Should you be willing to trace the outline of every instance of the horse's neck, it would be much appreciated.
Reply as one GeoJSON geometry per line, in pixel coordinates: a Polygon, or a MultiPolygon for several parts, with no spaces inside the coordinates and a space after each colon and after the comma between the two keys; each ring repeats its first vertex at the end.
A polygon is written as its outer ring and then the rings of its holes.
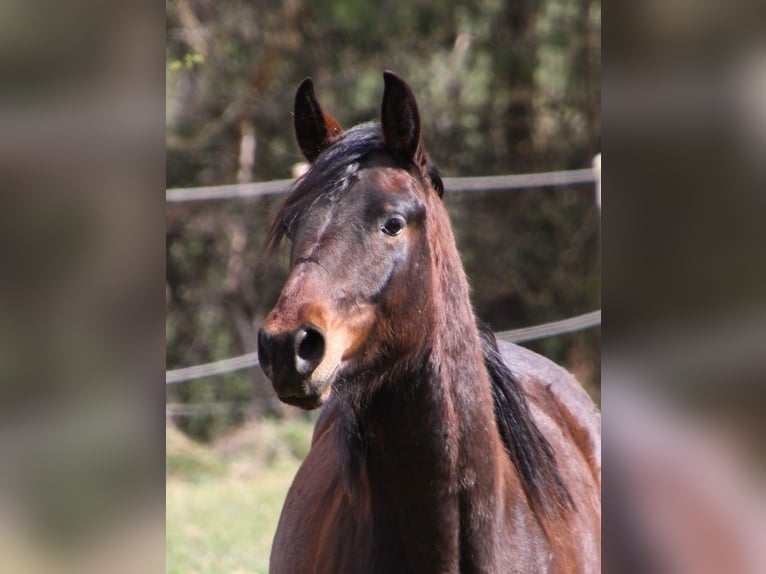
{"type": "Polygon", "coordinates": [[[381,526],[383,538],[398,537],[389,546],[402,549],[402,559],[416,572],[492,571],[491,563],[497,543],[494,539],[499,513],[503,512],[503,448],[495,422],[489,377],[484,365],[474,318],[467,300],[467,287],[462,300],[445,301],[449,312],[435,319],[433,345],[420,364],[380,386],[361,420],[366,451],[365,462],[371,492],[372,510],[381,526]]]}
{"type": "Polygon", "coordinates": [[[475,556],[479,560],[491,560],[495,546],[496,520],[503,508],[500,463],[497,453],[503,452],[495,425],[489,391],[486,373],[480,365],[468,363],[468,357],[456,356],[440,361],[438,354],[407,377],[381,386],[361,419],[361,432],[365,446],[364,465],[369,486],[373,520],[380,528],[375,542],[389,553],[399,553],[399,560],[409,568],[404,569],[392,563],[392,571],[434,572],[493,571],[484,564],[476,564],[474,569],[464,563],[467,556],[475,556]]]}
{"type": "Polygon", "coordinates": [[[432,282],[432,299],[435,303],[432,317],[434,345],[431,356],[433,378],[428,382],[440,391],[448,402],[448,408],[442,410],[452,418],[448,423],[455,433],[459,460],[463,468],[458,468],[459,472],[470,474],[474,470],[489,471],[482,461],[497,464],[497,454],[503,449],[495,449],[501,442],[494,420],[494,409],[490,379],[484,361],[481,344],[474,314],[470,304],[468,284],[445,211],[440,207],[431,211],[441,238],[431,244],[435,273],[432,282]],[[482,453],[477,458],[476,451],[482,453]]]}
{"type": "Polygon", "coordinates": [[[480,470],[486,475],[487,464],[495,463],[493,447],[502,445],[494,419],[494,410],[490,379],[484,362],[481,344],[474,315],[470,305],[467,281],[448,226],[446,240],[432,247],[435,272],[431,282],[430,307],[424,319],[427,346],[416,353],[417,359],[406,358],[387,374],[370,404],[369,428],[372,436],[405,452],[413,452],[422,475],[433,481],[433,476],[462,479],[459,473],[480,470]],[[481,457],[471,457],[472,450],[481,450],[481,457]],[[425,463],[433,464],[435,468],[429,469],[425,463]]]}
{"type": "Polygon", "coordinates": [[[377,560],[385,556],[386,564],[376,564],[377,572],[496,572],[502,545],[497,539],[499,522],[504,518],[508,460],[495,421],[490,379],[483,360],[481,344],[469,300],[468,286],[444,208],[434,196],[427,222],[431,240],[428,245],[429,271],[418,284],[421,297],[412,301],[418,308],[419,321],[403,337],[408,346],[396,352],[397,361],[381,361],[377,380],[348,381],[346,424],[339,426],[347,455],[349,501],[368,500],[377,560]],[[354,389],[370,389],[364,400],[354,401],[354,389]],[[364,488],[363,496],[353,492],[353,488],[364,488]]]}

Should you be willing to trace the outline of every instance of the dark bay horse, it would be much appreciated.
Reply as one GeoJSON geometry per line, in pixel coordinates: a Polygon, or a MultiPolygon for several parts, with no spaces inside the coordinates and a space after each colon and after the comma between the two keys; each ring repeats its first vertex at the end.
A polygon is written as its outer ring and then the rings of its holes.
{"type": "Polygon", "coordinates": [[[286,237],[291,243],[291,275],[258,336],[259,361],[282,401],[310,410],[327,402],[315,428],[311,450],[295,477],[282,512],[271,555],[271,574],[370,574],[599,572],[600,568],[600,418],[592,402],[571,375],[548,360],[515,345],[497,344],[492,333],[478,325],[469,300],[469,288],[441,196],[444,187],[422,143],[418,108],[410,87],[394,73],[385,72],[381,122],[361,124],[346,131],[320,107],[309,79],[303,81],[296,95],[294,120],[298,143],[312,167],[297,181],[275,219],[269,237],[273,246],[286,237]]]}

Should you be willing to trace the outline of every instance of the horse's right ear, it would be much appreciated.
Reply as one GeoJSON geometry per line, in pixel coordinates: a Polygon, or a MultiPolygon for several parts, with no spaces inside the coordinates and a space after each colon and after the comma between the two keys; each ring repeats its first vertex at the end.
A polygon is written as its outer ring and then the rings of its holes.
{"type": "Polygon", "coordinates": [[[315,95],[312,78],[305,78],[300,84],[296,93],[294,108],[294,125],[298,143],[304,155],[309,162],[314,162],[321,152],[328,147],[343,131],[339,123],[331,116],[323,111],[315,95]]]}

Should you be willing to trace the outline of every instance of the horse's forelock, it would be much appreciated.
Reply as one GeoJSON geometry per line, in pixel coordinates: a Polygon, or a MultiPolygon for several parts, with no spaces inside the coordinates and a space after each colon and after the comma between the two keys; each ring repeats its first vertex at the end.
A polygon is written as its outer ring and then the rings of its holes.
{"type": "MultiPolygon", "coordinates": [[[[322,152],[308,170],[294,182],[289,191],[287,198],[275,214],[267,234],[267,247],[272,251],[279,245],[292,225],[303,217],[318,200],[344,193],[355,175],[369,156],[376,152],[386,152],[380,123],[368,122],[356,126],[346,131],[328,148],[322,152]]],[[[441,196],[443,192],[443,186],[437,170],[423,150],[422,165],[414,166],[420,173],[424,181],[441,196]]]]}

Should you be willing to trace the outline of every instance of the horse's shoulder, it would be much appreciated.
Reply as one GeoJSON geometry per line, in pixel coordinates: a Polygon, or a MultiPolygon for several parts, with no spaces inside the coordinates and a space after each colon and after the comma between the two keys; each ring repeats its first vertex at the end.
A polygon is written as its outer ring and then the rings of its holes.
{"type": "Polygon", "coordinates": [[[325,526],[338,508],[326,508],[326,501],[335,497],[337,489],[339,459],[334,444],[332,429],[337,417],[331,401],[322,410],[315,426],[310,450],[294,477],[284,503],[272,546],[270,574],[313,571],[313,561],[322,553],[323,537],[327,535],[325,526]],[[295,549],[294,540],[302,540],[301,547],[295,549]]]}
{"type": "Polygon", "coordinates": [[[552,361],[524,347],[498,340],[498,347],[505,363],[524,390],[534,410],[541,409],[549,416],[562,421],[567,427],[570,433],[590,465],[600,478],[601,460],[601,423],[599,411],[582,386],[572,374],[552,361]]]}
{"type": "Polygon", "coordinates": [[[370,571],[366,566],[369,562],[369,501],[364,498],[367,491],[362,488],[350,493],[343,470],[346,461],[338,444],[337,434],[341,409],[337,400],[332,397],[324,406],[316,422],[310,450],[297,472],[286,498],[273,544],[271,574],[302,572],[328,573],[345,572],[352,574],[370,571]],[[296,539],[302,543],[295,547],[296,539]]]}

